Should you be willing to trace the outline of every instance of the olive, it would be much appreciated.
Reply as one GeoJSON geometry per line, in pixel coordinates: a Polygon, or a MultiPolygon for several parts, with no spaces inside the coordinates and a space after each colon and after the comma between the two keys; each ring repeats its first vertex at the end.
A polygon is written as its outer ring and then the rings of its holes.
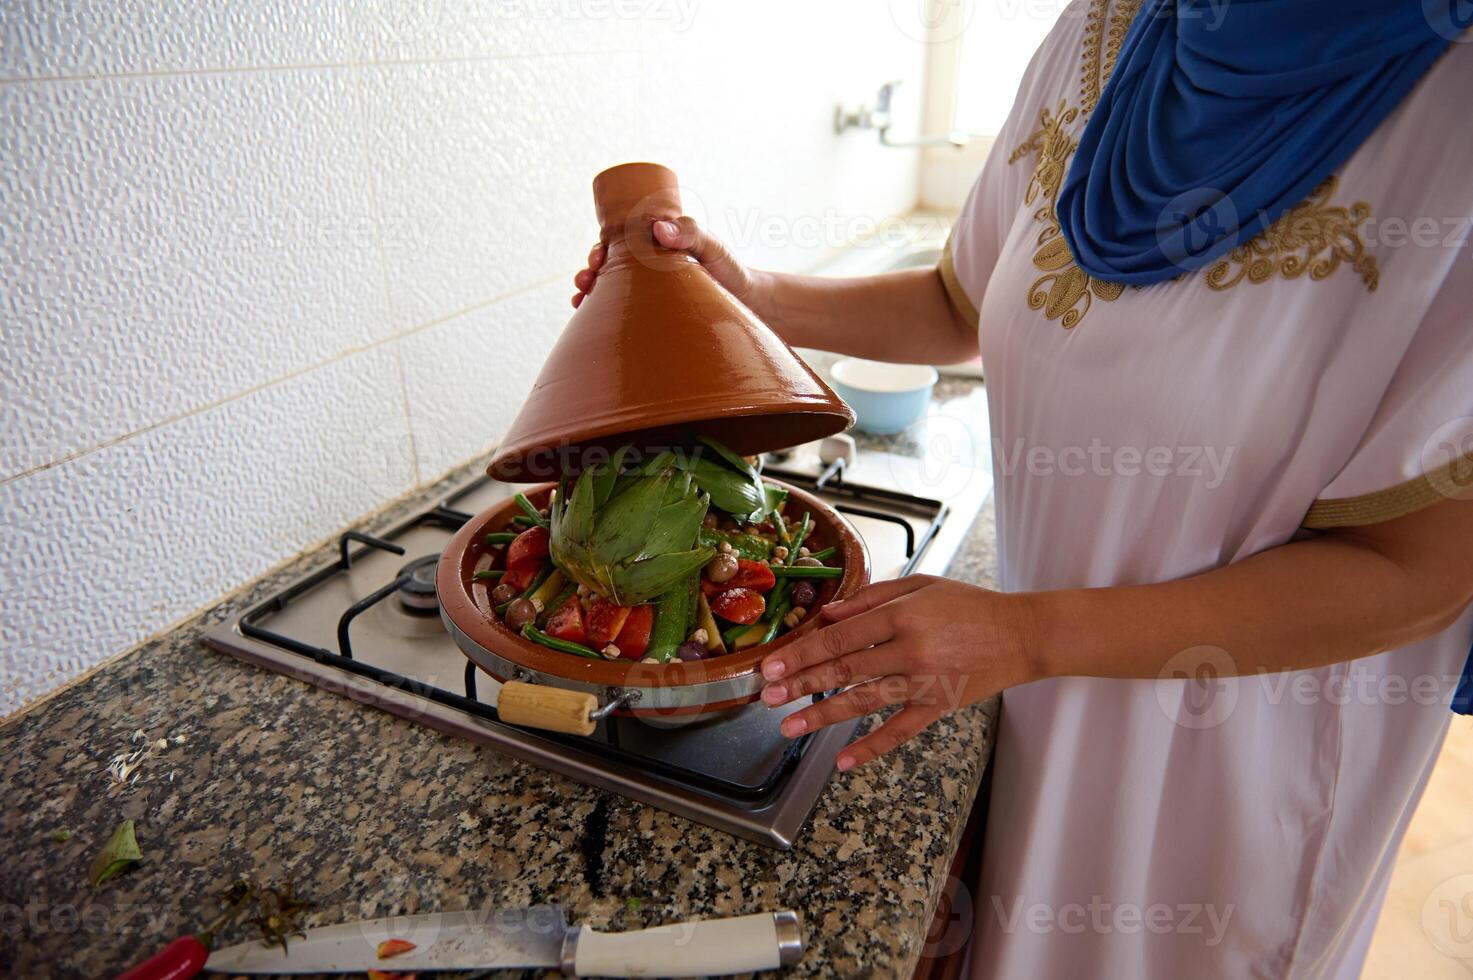
{"type": "Polygon", "coordinates": [[[792,588],[792,600],[795,606],[806,608],[811,608],[816,597],[816,587],[809,581],[797,581],[792,588]]]}
{"type": "Polygon", "coordinates": [[[531,600],[524,598],[519,598],[511,602],[505,615],[504,620],[507,627],[515,631],[519,631],[526,625],[534,621],[537,615],[537,611],[531,600]]]}
{"type": "Polygon", "coordinates": [[[820,560],[810,557],[800,557],[794,562],[794,566],[807,567],[819,567],[823,564],[820,560]]]}
{"type": "Polygon", "coordinates": [[[710,581],[717,583],[727,582],[735,576],[739,568],[737,559],[733,554],[723,553],[713,557],[706,567],[706,574],[710,581]]]}
{"type": "Polygon", "coordinates": [[[518,596],[521,592],[516,587],[509,583],[498,584],[491,592],[491,599],[495,604],[499,605],[510,601],[518,596]]]}
{"type": "Polygon", "coordinates": [[[702,520],[702,526],[708,529],[715,529],[718,524],[718,517],[713,513],[707,512],[702,520]]]}
{"type": "Polygon", "coordinates": [[[704,659],[707,655],[707,650],[704,644],[692,641],[687,641],[677,648],[676,652],[679,659],[683,661],[694,661],[704,659]]]}

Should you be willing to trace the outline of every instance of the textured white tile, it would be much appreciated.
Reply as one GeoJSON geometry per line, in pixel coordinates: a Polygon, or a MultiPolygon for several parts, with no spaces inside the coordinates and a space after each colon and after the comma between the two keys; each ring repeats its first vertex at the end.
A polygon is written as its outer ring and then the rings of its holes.
{"type": "Polygon", "coordinates": [[[600,169],[637,157],[632,110],[637,55],[608,57],[572,56],[503,61],[391,66],[366,71],[365,110],[375,155],[378,193],[384,204],[391,302],[398,323],[413,326],[460,311],[578,266],[597,237],[589,182],[600,169]],[[401,236],[410,246],[395,247],[401,236]]]}
{"type": "Polygon", "coordinates": [[[691,17],[688,8],[699,6],[700,0],[353,0],[355,27],[375,60],[438,60],[492,56],[603,52],[629,49],[636,45],[640,29],[683,22],[691,17]]]}
{"type": "Polygon", "coordinates": [[[385,335],[389,329],[383,263],[352,79],[342,70],[0,85],[0,192],[8,203],[0,220],[0,316],[5,354],[0,373],[0,477],[15,474],[322,361],[327,356],[385,335]]]}
{"type": "Polygon", "coordinates": [[[423,330],[395,342],[403,362],[415,451],[421,480],[429,480],[496,443],[516,414],[559,331],[573,312],[568,300],[571,288],[559,282],[522,293],[423,330]]]}
{"type": "Polygon", "coordinates": [[[666,163],[680,174],[687,211],[702,220],[746,261],[760,267],[797,271],[813,268],[850,239],[915,206],[918,151],[882,147],[874,131],[833,132],[834,107],[873,99],[882,82],[904,80],[896,100],[897,126],[917,117],[925,47],[899,27],[891,12],[909,4],[816,0],[801,4],[756,0],[740,4],[702,3],[684,32],[653,20],[643,25],[638,156],[666,163]]]}
{"type": "Polygon", "coordinates": [[[246,0],[242,2],[154,2],[150,0],[0,0],[0,78],[22,78],[333,63],[360,58],[368,49],[367,38],[355,19],[361,4],[339,0],[246,0]]]}
{"type": "Polygon", "coordinates": [[[82,457],[0,487],[0,715],[109,657],[411,487],[405,420],[393,354],[378,347],[82,457]]]}

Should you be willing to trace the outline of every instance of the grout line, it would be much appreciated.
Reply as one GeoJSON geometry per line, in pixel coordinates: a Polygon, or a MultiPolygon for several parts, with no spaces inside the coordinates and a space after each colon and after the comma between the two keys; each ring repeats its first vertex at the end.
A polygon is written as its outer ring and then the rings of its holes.
{"type": "Polygon", "coordinates": [[[208,412],[279,384],[296,379],[341,361],[423,332],[463,316],[571,277],[571,273],[563,272],[510,291],[401,331],[393,332],[367,344],[342,350],[320,361],[265,381],[211,402],[164,418],[24,470],[0,478],[1,487],[114,446],[174,423],[208,412]]]}
{"type": "Polygon", "coordinates": [[[309,62],[275,65],[253,65],[230,67],[202,67],[8,77],[0,78],[0,86],[18,86],[28,84],[157,79],[202,76],[264,74],[275,72],[286,72],[466,64],[488,63],[502,61],[523,61],[559,58],[607,57],[630,54],[632,50],[625,48],[531,52],[513,52],[452,57],[392,58],[331,62],[309,62]]]}

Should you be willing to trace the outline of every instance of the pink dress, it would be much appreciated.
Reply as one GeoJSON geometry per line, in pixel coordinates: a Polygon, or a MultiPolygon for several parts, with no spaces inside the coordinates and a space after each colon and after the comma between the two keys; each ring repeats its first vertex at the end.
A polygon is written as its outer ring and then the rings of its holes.
{"type": "MultiPolygon", "coordinates": [[[[1002,588],[1014,591],[1169,581],[1223,565],[1321,528],[1379,522],[1467,492],[1473,479],[1473,269],[1467,239],[1473,208],[1473,128],[1466,119],[1473,78],[1473,46],[1457,43],[1339,173],[1258,239],[1206,270],[1142,290],[1093,281],[1071,262],[1052,209],[1077,137],[1096,102],[1137,4],[1131,0],[1076,0],[1033,59],[1005,128],[955,227],[940,269],[954,304],[978,319],[993,431],[1002,588]]],[[[1357,977],[1399,842],[1452,716],[1447,707],[1473,637],[1473,614],[1466,613],[1451,629],[1408,648],[1312,671],[1225,679],[1203,672],[1233,653],[1208,647],[1183,652],[1160,680],[1058,679],[1020,687],[1005,694],[981,878],[975,893],[974,976],[1017,978],[1357,977]]]]}

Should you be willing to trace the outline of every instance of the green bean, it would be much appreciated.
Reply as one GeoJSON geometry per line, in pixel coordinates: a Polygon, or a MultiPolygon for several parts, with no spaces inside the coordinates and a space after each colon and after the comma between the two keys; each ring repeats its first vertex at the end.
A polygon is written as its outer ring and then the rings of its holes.
{"type": "Polygon", "coordinates": [[[809,557],[820,561],[834,556],[837,551],[837,547],[829,547],[820,551],[812,553],[809,557]]]}
{"type": "Polygon", "coordinates": [[[515,532],[493,532],[486,534],[484,540],[487,545],[507,544],[514,540],[519,535],[515,532]]]}
{"type": "Polygon", "coordinates": [[[722,636],[723,641],[729,648],[733,645],[739,635],[751,628],[749,624],[738,624],[723,631],[722,636]]]}
{"type": "Polygon", "coordinates": [[[511,518],[510,523],[519,527],[526,528],[537,526],[537,523],[527,516],[523,514],[517,514],[511,518]]]}
{"type": "Polygon", "coordinates": [[[522,635],[529,640],[559,651],[597,660],[603,659],[598,653],[583,645],[550,636],[533,626],[529,624],[523,627],[522,635]]]}
{"type": "Polygon", "coordinates": [[[483,569],[475,572],[473,578],[477,580],[492,580],[497,579],[504,575],[504,570],[495,570],[483,569]]]}
{"type": "Polygon", "coordinates": [[[524,493],[519,492],[514,496],[517,503],[522,509],[527,517],[540,527],[548,527],[548,520],[542,516],[539,511],[529,500],[524,493]]]}
{"type": "Polygon", "coordinates": [[[776,578],[809,578],[818,579],[841,578],[845,572],[841,568],[825,566],[773,566],[772,571],[776,578]]]}

